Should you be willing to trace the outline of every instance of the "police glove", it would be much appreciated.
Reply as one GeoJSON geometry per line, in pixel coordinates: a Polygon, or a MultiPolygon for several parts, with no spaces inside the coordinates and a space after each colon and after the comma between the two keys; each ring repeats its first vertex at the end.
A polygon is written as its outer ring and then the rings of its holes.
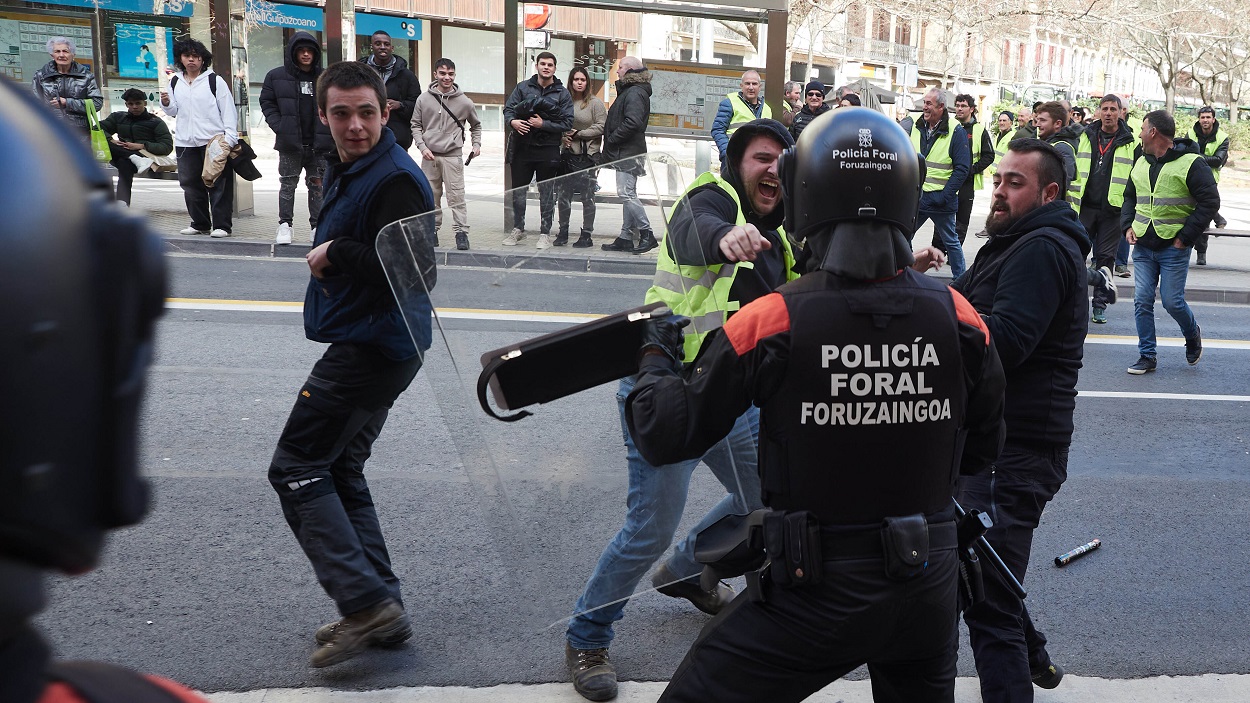
{"type": "Polygon", "coordinates": [[[665,356],[674,367],[679,366],[683,358],[683,346],[684,334],[682,330],[690,323],[690,318],[674,314],[665,307],[653,312],[647,320],[643,321],[642,340],[639,352],[640,367],[646,355],[655,354],[665,356]]]}

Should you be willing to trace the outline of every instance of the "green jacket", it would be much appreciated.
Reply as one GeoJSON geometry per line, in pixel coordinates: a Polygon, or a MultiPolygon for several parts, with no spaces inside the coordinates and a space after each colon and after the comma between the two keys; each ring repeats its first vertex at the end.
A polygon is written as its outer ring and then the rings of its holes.
{"type": "Polygon", "coordinates": [[[118,141],[142,143],[147,151],[157,156],[169,155],[173,150],[173,137],[164,121],[148,111],[138,118],[133,116],[127,111],[118,111],[101,120],[100,126],[107,135],[117,134],[118,141]]]}

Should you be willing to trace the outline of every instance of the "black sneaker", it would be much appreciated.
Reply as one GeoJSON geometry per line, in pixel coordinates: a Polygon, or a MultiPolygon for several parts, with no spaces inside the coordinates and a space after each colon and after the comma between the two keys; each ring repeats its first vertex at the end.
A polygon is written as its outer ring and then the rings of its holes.
{"type": "Polygon", "coordinates": [[[665,564],[656,571],[652,578],[653,587],[660,593],[673,598],[683,598],[690,601],[698,609],[710,615],[716,615],[731,602],[736,594],[731,587],[723,583],[718,583],[716,587],[709,591],[703,591],[698,582],[698,575],[681,581],[665,564]]]}
{"type": "Polygon", "coordinates": [[[1185,355],[1187,361],[1190,366],[1197,364],[1202,355],[1202,343],[1200,326],[1198,327],[1194,337],[1185,339],[1185,355]]]}
{"type": "Polygon", "coordinates": [[[566,642],[566,662],[569,668],[575,690],[586,699],[593,701],[606,701],[616,697],[618,688],[615,670],[610,661],[608,648],[590,649],[576,649],[566,642]]]}
{"type": "Polygon", "coordinates": [[[462,251],[469,250],[470,247],[467,233],[461,232],[457,232],[455,235],[456,249],[462,251]]]}
{"type": "Polygon", "coordinates": [[[1133,375],[1142,375],[1156,370],[1157,361],[1154,357],[1141,356],[1135,363],[1128,367],[1127,372],[1133,375]]]}
{"type": "Polygon", "coordinates": [[[632,252],[634,248],[632,240],[628,238],[618,237],[609,244],[600,245],[603,251],[632,252]]]}
{"type": "Polygon", "coordinates": [[[1039,671],[1032,671],[1031,676],[1033,684],[1044,689],[1053,689],[1057,687],[1061,681],[1065,672],[1062,667],[1050,661],[1045,668],[1039,671]]]}
{"type": "Polygon", "coordinates": [[[1196,265],[1201,266],[1207,266],[1206,252],[1197,252],[1197,258],[1196,265]]]}

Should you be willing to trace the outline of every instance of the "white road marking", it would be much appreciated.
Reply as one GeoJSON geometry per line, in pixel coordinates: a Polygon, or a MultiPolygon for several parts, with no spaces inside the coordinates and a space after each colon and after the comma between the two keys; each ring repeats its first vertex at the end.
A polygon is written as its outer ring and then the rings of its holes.
{"type": "Polygon", "coordinates": [[[1231,402],[1250,402],[1250,395],[1225,395],[1203,394],[1143,392],[1097,391],[1078,390],[1078,396],[1082,397],[1101,398],[1163,399],[1168,400],[1226,401],[1231,402]]]}

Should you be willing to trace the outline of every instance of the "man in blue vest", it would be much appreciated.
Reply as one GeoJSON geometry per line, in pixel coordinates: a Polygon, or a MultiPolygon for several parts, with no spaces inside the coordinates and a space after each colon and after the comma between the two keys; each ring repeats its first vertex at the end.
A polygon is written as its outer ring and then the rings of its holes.
{"type": "MultiPolygon", "coordinates": [[[[408,321],[417,320],[411,334],[391,291],[375,246],[380,231],[393,222],[433,210],[433,199],[428,180],[386,126],[389,115],[386,89],[378,72],[364,63],[348,61],[332,65],[321,74],[316,90],[320,121],[329,126],[337,151],[327,157],[323,204],[313,247],[306,256],[311,274],[304,307],[306,337],[330,344],[302,387],[275,450],[268,473],[286,519],[324,590],[335,602],[342,618],[321,627],[314,636],[320,646],[311,656],[311,667],[325,667],[348,660],[372,644],[399,644],[413,633],[362,468],[396,398],[407,388],[422,364],[422,352],[431,345],[431,308],[427,297],[424,311],[409,311],[408,321]]],[[[417,237],[416,244],[431,249],[426,237],[417,237]]]]}
{"type": "Polygon", "coordinates": [[[757,71],[749,70],[742,74],[739,93],[727,95],[720,103],[710,132],[717,147],[723,170],[726,166],[729,140],[738,127],[755,119],[772,118],[771,110],[764,102],[761,95],[762,86],[761,77],[757,71]]]}
{"type": "Polygon", "coordinates": [[[922,117],[915,125],[911,136],[913,145],[925,160],[926,169],[918,216],[915,225],[917,231],[926,220],[932,221],[935,235],[943,244],[953,276],[957,278],[965,269],[965,260],[955,224],[958,208],[958,194],[971,170],[971,153],[968,136],[961,125],[947,113],[945,95],[935,87],[924,95],[922,117]]]}

